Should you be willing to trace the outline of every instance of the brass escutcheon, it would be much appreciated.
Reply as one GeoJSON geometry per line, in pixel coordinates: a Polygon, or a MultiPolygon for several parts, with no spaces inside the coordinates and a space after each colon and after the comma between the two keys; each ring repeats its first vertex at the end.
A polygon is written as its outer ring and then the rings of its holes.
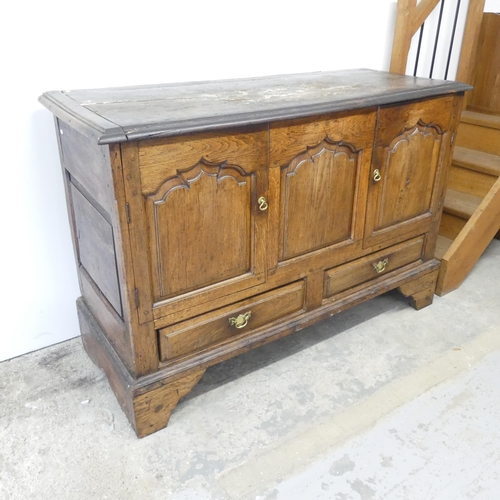
{"type": "Polygon", "coordinates": [[[372,264],[374,269],[377,273],[381,273],[385,270],[389,260],[388,258],[385,259],[380,261],[376,263],[372,264]]]}
{"type": "Polygon", "coordinates": [[[262,212],[263,211],[267,210],[268,206],[266,199],[263,196],[258,199],[259,208],[262,212]]]}
{"type": "Polygon", "coordinates": [[[379,170],[377,169],[375,169],[373,173],[373,179],[376,183],[377,182],[381,180],[381,176],[379,170]]]}
{"type": "Polygon", "coordinates": [[[239,329],[243,328],[247,325],[249,320],[251,316],[251,311],[248,311],[247,313],[241,314],[236,317],[229,318],[229,325],[234,326],[239,329]]]}

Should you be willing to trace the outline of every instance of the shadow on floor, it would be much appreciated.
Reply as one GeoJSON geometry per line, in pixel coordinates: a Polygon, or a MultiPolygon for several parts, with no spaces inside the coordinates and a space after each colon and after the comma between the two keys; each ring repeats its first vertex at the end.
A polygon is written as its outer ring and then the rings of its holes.
{"type": "Polygon", "coordinates": [[[395,289],[367,302],[360,304],[327,319],[278,340],[257,348],[208,368],[201,380],[180,402],[187,401],[246,375],[338,335],[391,310],[396,311],[409,307],[408,300],[395,289]]]}

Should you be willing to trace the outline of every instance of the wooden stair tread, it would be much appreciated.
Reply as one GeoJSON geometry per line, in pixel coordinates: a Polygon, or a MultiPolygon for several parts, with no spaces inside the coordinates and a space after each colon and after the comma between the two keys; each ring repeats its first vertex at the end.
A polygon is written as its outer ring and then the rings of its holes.
{"type": "Polygon", "coordinates": [[[467,110],[462,111],[460,122],[463,122],[486,127],[491,128],[500,129],[500,116],[473,111],[467,110]]]}
{"type": "Polygon", "coordinates": [[[453,240],[440,235],[438,235],[436,245],[435,254],[435,258],[439,260],[441,260],[445,254],[446,252],[453,242],[453,240]]]}
{"type": "Polygon", "coordinates": [[[457,288],[463,281],[500,228],[500,178],[498,178],[477,209],[454,240],[441,260],[441,266],[436,293],[441,296],[457,288]]]}
{"type": "Polygon", "coordinates": [[[465,168],[498,177],[500,177],[500,156],[472,149],[456,146],[454,150],[453,159],[453,164],[465,168]]]}
{"type": "Polygon", "coordinates": [[[449,188],[446,192],[444,204],[444,211],[448,213],[464,219],[469,219],[478,207],[482,200],[481,198],[450,189],[449,188]]]}

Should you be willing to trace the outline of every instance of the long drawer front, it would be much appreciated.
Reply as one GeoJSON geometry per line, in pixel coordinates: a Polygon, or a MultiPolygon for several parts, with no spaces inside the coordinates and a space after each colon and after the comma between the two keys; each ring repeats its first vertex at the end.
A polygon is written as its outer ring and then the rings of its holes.
{"type": "Polygon", "coordinates": [[[160,356],[162,361],[166,361],[196,352],[234,338],[247,335],[264,326],[268,325],[277,320],[303,310],[305,293],[303,280],[228,306],[180,323],[159,330],[160,356]]]}
{"type": "Polygon", "coordinates": [[[424,242],[424,236],[421,236],[405,242],[347,264],[326,271],[324,285],[324,297],[328,298],[339,294],[354,287],[370,281],[406,265],[417,261],[421,258],[424,242]]]}

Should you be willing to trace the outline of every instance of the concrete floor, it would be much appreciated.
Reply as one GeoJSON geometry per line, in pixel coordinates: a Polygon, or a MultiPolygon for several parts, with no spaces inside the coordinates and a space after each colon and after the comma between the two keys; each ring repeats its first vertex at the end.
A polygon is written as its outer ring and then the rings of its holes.
{"type": "Polygon", "coordinates": [[[396,291],[386,294],[303,331],[209,369],[195,389],[178,405],[167,428],[138,441],[101,373],[84,354],[79,338],[0,364],[0,499],[114,499],[167,499],[178,500],[281,499],[488,500],[500,497],[500,241],[494,241],[462,287],[419,312],[414,311],[396,291]]]}

